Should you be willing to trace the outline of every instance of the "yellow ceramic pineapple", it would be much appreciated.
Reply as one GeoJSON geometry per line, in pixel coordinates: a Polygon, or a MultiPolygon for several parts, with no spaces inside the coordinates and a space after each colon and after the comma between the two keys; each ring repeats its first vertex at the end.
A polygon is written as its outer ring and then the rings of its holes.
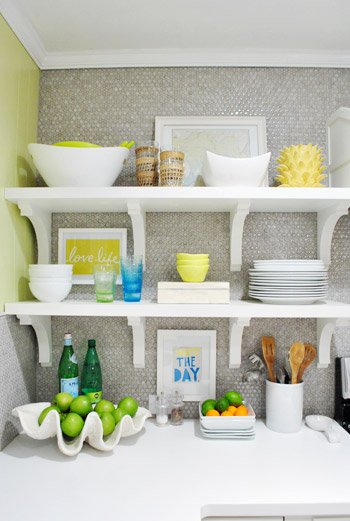
{"type": "Polygon", "coordinates": [[[322,148],[318,148],[310,143],[307,145],[292,145],[288,148],[284,147],[283,151],[280,151],[281,156],[277,158],[279,165],[276,169],[281,173],[275,177],[281,183],[280,187],[324,187],[321,181],[328,176],[322,173],[327,167],[321,164],[325,158],[321,156],[322,152],[322,148]]]}

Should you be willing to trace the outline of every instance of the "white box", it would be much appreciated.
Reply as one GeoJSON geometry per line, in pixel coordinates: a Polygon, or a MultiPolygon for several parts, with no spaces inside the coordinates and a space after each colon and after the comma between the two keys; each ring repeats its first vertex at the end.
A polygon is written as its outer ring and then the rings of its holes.
{"type": "Polygon", "coordinates": [[[158,282],[158,303],[166,304],[167,303],[175,303],[184,304],[188,303],[203,304],[227,304],[230,300],[230,282],[207,282],[197,283],[175,282],[158,282]]]}
{"type": "MultiPolygon", "coordinates": [[[[331,115],[327,121],[328,135],[328,151],[330,168],[332,171],[343,165],[345,163],[350,161],[350,108],[341,107],[331,115]]],[[[332,185],[333,186],[348,186],[350,185],[332,185]]]]}

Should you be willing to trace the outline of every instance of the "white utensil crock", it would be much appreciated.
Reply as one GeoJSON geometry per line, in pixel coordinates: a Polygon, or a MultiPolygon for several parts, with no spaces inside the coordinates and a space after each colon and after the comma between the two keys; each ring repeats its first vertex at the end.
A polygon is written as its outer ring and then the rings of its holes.
{"type": "Polygon", "coordinates": [[[266,380],[266,426],[271,430],[283,433],[290,433],[299,431],[302,425],[303,411],[303,382],[298,384],[282,384],[276,383],[266,380]]]}

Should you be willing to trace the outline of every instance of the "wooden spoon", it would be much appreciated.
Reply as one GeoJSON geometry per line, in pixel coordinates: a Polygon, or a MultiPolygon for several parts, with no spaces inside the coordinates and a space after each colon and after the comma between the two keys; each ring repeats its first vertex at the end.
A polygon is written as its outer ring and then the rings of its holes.
{"type": "Polygon", "coordinates": [[[299,369],[297,377],[297,383],[299,383],[302,381],[302,377],[305,369],[310,365],[315,358],[316,354],[316,349],[310,344],[306,344],[305,347],[305,351],[304,358],[299,369]]]}
{"type": "Polygon", "coordinates": [[[274,372],[273,366],[275,357],[275,345],[274,338],[272,337],[263,337],[261,338],[262,344],[262,350],[265,361],[268,369],[270,380],[272,382],[276,382],[276,378],[274,372]]]}
{"type": "Polygon", "coordinates": [[[299,343],[294,343],[290,349],[289,353],[289,357],[290,363],[292,370],[292,374],[291,383],[296,385],[297,381],[297,377],[299,369],[303,361],[305,352],[305,346],[303,343],[297,342],[299,343]]]}

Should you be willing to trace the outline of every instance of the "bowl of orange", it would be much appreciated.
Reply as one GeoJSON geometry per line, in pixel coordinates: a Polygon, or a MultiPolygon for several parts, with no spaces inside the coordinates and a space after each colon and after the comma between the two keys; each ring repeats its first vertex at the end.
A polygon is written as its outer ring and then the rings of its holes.
{"type": "Polygon", "coordinates": [[[249,402],[243,401],[238,393],[232,391],[225,394],[225,397],[217,400],[213,399],[209,399],[199,403],[199,415],[201,426],[208,430],[248,430],[255,426],[256,417],[253,409],[249,402]],[[227,396],[231,394],[240,398],[228,400],[227,396]]]}

